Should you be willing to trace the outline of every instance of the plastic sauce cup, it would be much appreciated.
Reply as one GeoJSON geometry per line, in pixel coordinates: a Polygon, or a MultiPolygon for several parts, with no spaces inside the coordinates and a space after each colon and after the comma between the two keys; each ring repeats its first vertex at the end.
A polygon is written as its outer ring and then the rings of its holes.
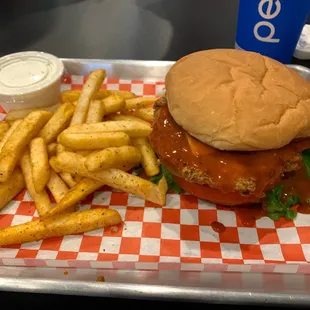
{"type": "Polygon", "coordinates": [[[64,72],[64,66],[61,60],[53,55],[41,52],[29,51],[10,54],[0,58],[0,104],[6,112],[13,110],[36,108],[40,108],[50,106],[59,102],[61,79],[64,72]]]}

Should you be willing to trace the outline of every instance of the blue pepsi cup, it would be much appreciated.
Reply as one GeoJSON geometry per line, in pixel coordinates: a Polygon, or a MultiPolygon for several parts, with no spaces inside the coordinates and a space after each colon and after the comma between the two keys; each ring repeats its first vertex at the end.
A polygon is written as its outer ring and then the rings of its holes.
{"type": "Polygon", "coordinates": [[[238,21],[236,39],[236,48],[251,51],[257,52],[261,54],[275,59],[285,64],[291,63],[294,51],[310,10],[310,0],[239,0],[239,4],[238,21]]]}

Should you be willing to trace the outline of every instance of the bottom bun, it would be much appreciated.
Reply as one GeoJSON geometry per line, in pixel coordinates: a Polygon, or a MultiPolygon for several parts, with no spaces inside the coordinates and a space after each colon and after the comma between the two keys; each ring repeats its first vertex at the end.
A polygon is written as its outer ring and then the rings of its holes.
{"type": "Polygon", "coordinates": [[[207,185],[201,185],[196,183],[192,183],[187,181],[183,178],[173,175],[175,180],[184,191],[200,199],[208,201],[215,204],[226,206],[236,206],[246,204],[256,203],[260,202],[260,199],[253,195],[245,196],[240,195],[238,192],[233,192],[225,193],[220,190],[211,187],[207,185]]]}

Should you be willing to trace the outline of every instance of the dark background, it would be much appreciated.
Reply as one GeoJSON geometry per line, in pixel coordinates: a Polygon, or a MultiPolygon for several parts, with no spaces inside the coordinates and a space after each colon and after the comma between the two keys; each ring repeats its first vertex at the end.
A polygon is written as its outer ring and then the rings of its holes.
{"type": "MultiPolygon", "coordinates": [[[[11,0],[2,0],[0,11],[0,55],[26,50],[38,50],[48,52],[62,58],[136,59],[145,60],[175,60],[191,52],[204,49],[217,48],[234,48],[238,9],[238,0],[11,0]]],[[[310,67],[310,61],[300,63],[310,67]]],[[[301,62],[293,59],[293,63],[301,62]]],[[[310,15],[307,22],[310,23],[310,15]]]]}
{"type": "MultiPolygon", "coordinates": [[[[221,47],[233,48],[234,44],[238,6],[238,0],[10,0],[2,0],[0,10],[0,56],[10,53],[25,50],[38,50],[48,52],[64,58],[95,58],[157,60],[175,60],[186,54],[197,50],[221,47]]],[[[145,307],[151,304],[155,307],[161,307],[164,303],[168,306],[181,306],[176,303],[152,302],[115,299],[12,293],[0,292],[0,303],[12,309],[41,309],[47,305],[56,310],[59,306],[74,308],[78,306],[91,308],[96,307],[145,307]]],[[[205,307],[218,308],[218,306],[201,304],[183,304],[187,307],[192,306],[199,309],[205,307]]],[[[227,309],[238,309],[235,305],[227,309]]],[[[309,66],[309,62],[299,62],[309,66]]]]}
{"type": "Polygon", "coordinates": [[[185,54],[197,50],[218,47],[233,47],[237,17],[238,0],[75,0],[16,0],[12,1],[2,0],[0,12],[0,54],[5,54],[22,50],[40,50],[52,53],[60,57],[83,58],[104,58],[133,59],[174,60],[185,54]]]}

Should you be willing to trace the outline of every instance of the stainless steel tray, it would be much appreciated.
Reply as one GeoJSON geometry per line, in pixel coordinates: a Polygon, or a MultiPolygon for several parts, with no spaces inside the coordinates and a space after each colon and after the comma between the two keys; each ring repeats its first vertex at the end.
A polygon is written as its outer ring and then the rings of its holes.
{"type": "MultiPolygon", "coordinates": [[[[160,270],[149,270],[146,263],[144,270],[83,269],[72,268],[34,267],[0,267],[0,290],[6,291],[46,293],[95,296],[169,300],[178,300],[217,303],[238,304],[301,305],[310,306],[310,274],[281,273],[281,269],[276,273],[252,273],[245,270],[241,273],[239,267],[238,272],[222,272],[214,270],[214,272],[198,271],[160,270]],[[96,282],[97,276],[104,276],[106,282],[96,282]]],[[[105,60],[69,59],[62,59],[68,74],[83,75],[96,68],[106,68],[109,77],[124,79],[156,79],[163,80],[166,73],[174,62],[160,61],[105,60]]],[[[289,65],[300,74],[310,81],[310,69],[301,66],[289,65]]]]}
{"type": "Polygon", "coordinates": [[[107,72],[107,76],[115,78],[124,79],[145,79],[146,77],[152,79],[159,79],[163,80],[167,72],[171,66],[175,62],[169,61],[151,61],[129,60],[99,60],[93,59],[89,60],[85,59],[62,59],[64,63],[66,72],[70,74],[77,75],[84,75],[88,73],[92,70],[100,68],[104,68],[107,72]]]}
{"type": "MultiPolygon", "coordinates": [[[[66,73],[77,75],[85,75],[91,71],[99,68],[103,68],[107,71],[107,75],[115,78],[126,79],[144,79],[145,77],[155,79],[159,79],[163,80],[166,74],[169,69],[174,63],[173,61],[152,61],[130,60],[114,60],[84,59],[62,59],[65,65],[66,73]]],[[[299,65],[290,65],[286,65],[291,68],[302,76],[310,82],[310,69],[306,67],[299,65]]]]}
{"type": "Polygon", "coordinates": [[[306,67],[299,65],[286,65],[291,68],[301,75],[304,78],[310,82],[310,69],[306,67]]]}

